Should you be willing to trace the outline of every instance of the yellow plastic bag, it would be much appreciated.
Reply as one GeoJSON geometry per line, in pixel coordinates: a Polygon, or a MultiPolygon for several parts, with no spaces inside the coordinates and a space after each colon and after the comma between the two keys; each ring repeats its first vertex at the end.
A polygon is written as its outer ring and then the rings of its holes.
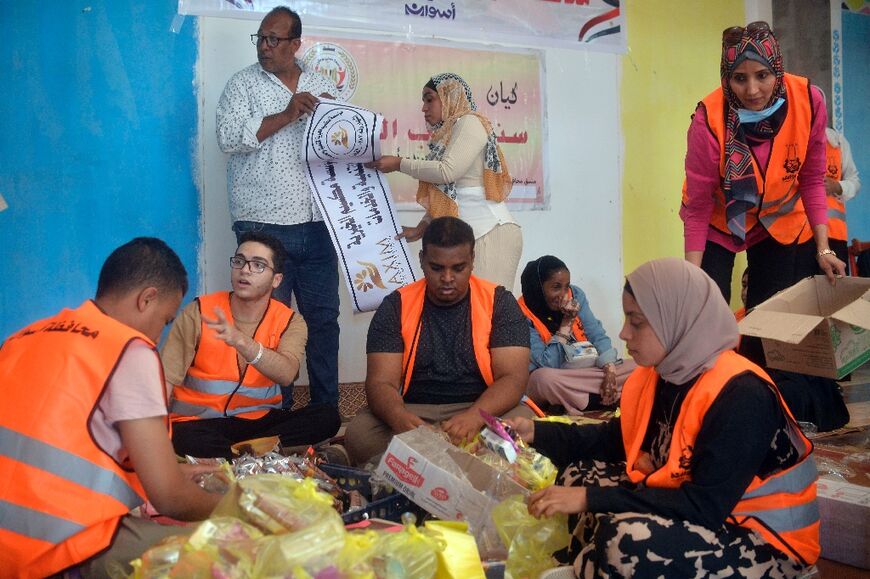
{"type": "Polygon", "coordinates": [[[392,533],[383,533],[377,544],[375,553],[372,559],[372,565],[377,578],[396,579],[433,579],[438,569],[437,552],[445,548],[444,540],[414,526],[417,518],[409,513],[402,515],[403,531],[392,533]]]}
{"type": "Polygon", "coordinates": [[[381,535],[373,530],[357,530],[346,533],[344,546],[337,559],[337,565],[342,577],[346,579],[376,579],[371,560],[376,551],[377,545],[381,535]]]}
{"type": "Polygon", "coordinates": [[[310,479],[298,480],[275,474],[262,474],[238,480],[217,506],[213,514],[220,516],[233,516],[253,524],[267,534],[280,534],[302,529],[326,516],[329,511],[336,515],[332,497],[317,490],[317,483],[310,479]]]}
{"type": "Polygon", "coordinates": [[[508,557],[505,570],[515,579],[538,577],[543,571],[557,565],[551,554],[568,546],[570,540],[566,515],[557,515],[552,517],[537,519],[528,513],[525,498],[521,495],[514,495],[503,501],[493,509],[492,516],[501,539],[508,548],[508,557]]]}
{"type": "Polygon", "coordinates": [[[444,542],[445,548],[437,553],[438,561],[438,568],[435,579],[485,579],[485,573],[480,558],[475,538],[468,533],[468,523],[458,521],[426,521],[424,525],[426,529],[438,535],[444,542]]]}

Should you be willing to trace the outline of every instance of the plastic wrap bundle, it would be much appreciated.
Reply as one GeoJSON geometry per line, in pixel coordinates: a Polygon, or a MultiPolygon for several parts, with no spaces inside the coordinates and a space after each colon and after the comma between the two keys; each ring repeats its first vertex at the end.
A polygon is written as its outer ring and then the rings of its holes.
{"type": "Polygon", "coordinates": [[[503,542],[509,546],[506,567],[506,571],[513,578],[528,577],[538,577],[543,571],[557,565],[551,554],[568,546],[570,537],[568,531],[567,516],[559,515],[538,519],[528,513],[525,497],[516,494],[501,503],[491,512],[493,519],[503,542]]]}

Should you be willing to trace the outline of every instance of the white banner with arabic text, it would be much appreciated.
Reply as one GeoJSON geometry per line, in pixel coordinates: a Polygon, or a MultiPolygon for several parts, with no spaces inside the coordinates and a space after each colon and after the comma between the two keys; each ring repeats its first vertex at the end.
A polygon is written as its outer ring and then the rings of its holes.
{"type": "Polygon", "coordinates": [[[352,301],[355,313],[375,310],[389,293],[415,280],[406,241],[394,239],[401,227],[398,223],[389,186],[383,174],[363,165],[380,157],[380,140],[376,134],[382,123],[380,116],[370,111],[344,103],[322,100],[308,119],[303,155],[307,165],[307,174],[313,197],[321,211],[331,236],[352,301]]]}
{"type": "Polygon", "coordinates": [[[353,0],[228,0],[178,0],[178,13],[182,15],[213,16],[259,19],[275,6],[288,5],[300,14],[303,24],[303,37],[306,26],[372,30],[382,32],[403,34],[409,37],[446,37],[469,41],[537,47],[548,46],[618,53],[626,52],[625,18],[619,0],[353,0]]]}

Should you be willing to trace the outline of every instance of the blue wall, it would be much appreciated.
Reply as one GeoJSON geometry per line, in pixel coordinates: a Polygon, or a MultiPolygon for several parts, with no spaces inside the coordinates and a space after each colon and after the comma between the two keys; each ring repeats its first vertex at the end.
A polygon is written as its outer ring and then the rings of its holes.
{"type": "Polygon", "coordinates": [[[843,52],[844,124],[844,132],[851,146],[853,155],[862,181],[862,187],[857,196],[846,204],[849,239],[856,238],[870,242],[870,104],[870,34],[870,15],[842,11],[843,52]]]}
{"type": "Polygon", "coordinates": [[[102,262],[113,249],[137,235],[162,237],[178,252],[188,270],[193,294],[198,284],[197,253],[200,241],[199,198],[192,169],[197,123],[197,101],[193,86],[197,47],[194,19],[188,19],[178,35],[169,30],[178,0],[123,2],[112,0],[80,2],[5,2],[0,20],[3,41],[0,50],[0,190],[10,207],[0,214],[0,242],[3,278],[0,288],[0,340],[24,324],[93,296],[102,262]]]}

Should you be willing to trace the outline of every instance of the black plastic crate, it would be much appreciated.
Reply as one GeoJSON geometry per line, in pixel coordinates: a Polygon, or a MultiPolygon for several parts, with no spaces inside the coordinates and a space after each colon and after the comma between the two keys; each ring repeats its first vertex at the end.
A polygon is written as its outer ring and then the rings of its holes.
{"type": "Polygon", "coordinates": [[[408,498],[397,492],[383,498],[369,503],[366,507],[349,513],[343,514],[342,518],[345,524],[350,524],[373,518],[377,518],[397,522],[401,522],[401,518],[402,514],[408,511],[414,512],[416,505],[413,505],[408,498]]]}
{"type": "Polygon", "coordinates": [[[354,490],[358,491],[368,500],[372,500],[372,490],[370,482],[371,473],[365,470],[345,466],[335,465],[328,463],[321,463],[318,467],[335,480],[341,489],[345,491],[350,491],[354,490]]]}

